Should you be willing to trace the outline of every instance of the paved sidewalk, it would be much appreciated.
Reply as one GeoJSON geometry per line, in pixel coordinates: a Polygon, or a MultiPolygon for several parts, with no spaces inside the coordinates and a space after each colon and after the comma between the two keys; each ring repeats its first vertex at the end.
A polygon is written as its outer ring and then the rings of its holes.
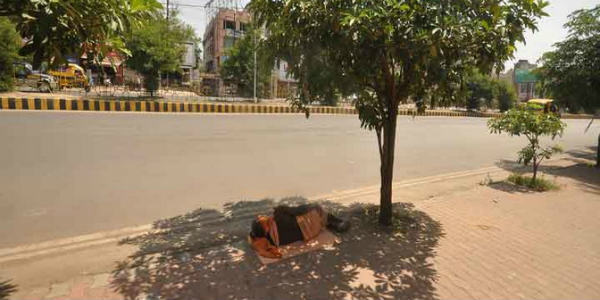
{"type": "MultiPolygon", "coordinates": [[[[208,232],[204,229],[185,232],[185,239],[175,231],[163,240],[151,239],[151,235],[138,241],[147,249],[168,252],[174,249],[163,249],[168,238],[177,237],[183,246],[190,242],[189,236],[193,236],[197,247],[204,247],[199,258],[183,252],[164,256],[171,260],[169,264],[159,263],[146,270],[150,277],[138,274],[115,280],[114,284],[127,294],[145,298],[144,287],[148,287],[166,299],[175,295],[204,299],[391,299],[404,295],[409,298],[471,299],[600,299],[600,218],[600,171],[580,162],[562,160],[543,170],[547,179],[555,180],[561,187],[559,191],[531,193],[499,181],[508,175],[506,170],[491,170],[488,177],[481,174],[435,182],[403,186],[395,191],[395,202],[411,202],[415,207],[405,206],[411,220],[417,220],[420,227],[403,235],[400,241],[382,240],[377,232],[354,228],[343,240],[338,249],[313,253],[269,267],[261,267],[241,240],[224,238],[221,231],[208,232]],[[226,247],[204,243],[206,239],[221,239],[226,247]],[[439,222],[445,236],[437,234],[435,226],[439,222]],[[489,178],[496,183],[481,185],[489,178]]],[[[0,265],[0,278],[14,278],[22,289],[14,295],[13,299],[123,299],[110,285],[114,262],[132,253],[135,248],[128,246],[117,248],[113,244],[64,256],[58,255],[10,265],[0,265]],[[60,262],[70,260],[84,262],[86,257],[94,257],[84,273],[75,267],[70,268],[71,276],[61,278],[51,272],[62,273],[60,262]],[[36,269],[45,269],[48,278],[56,278],[49,284],[42,279],[34,280],[36,269]]],[[[340,203],[377,203],[377,191],[345,193],[334,199],[340,203]]],[[[191,225],[190,220],[213,220],[212,212],[200,211],[172,220],[178,230],[191,225]]],[[[261,205],[230,210],[243,216],[232,232],[239,235],[252,211],[265,208],[261,205]]],[[[165,231],[170,224],[166,221],[160,224],[165,231]]]]}

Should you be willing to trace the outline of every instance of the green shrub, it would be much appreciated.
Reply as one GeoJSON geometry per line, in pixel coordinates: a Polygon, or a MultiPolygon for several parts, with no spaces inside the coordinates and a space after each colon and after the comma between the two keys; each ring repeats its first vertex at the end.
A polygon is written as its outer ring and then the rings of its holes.
{"type": "Polygon", "coordinates": [[[496,82],[497,86],[497,93],[498,109],[502,112],[506,111],[516,106],[517,98],[516,92],[512,84],[504,80],[499,80],[496,82]]]}
{"type": "Polygon", "coordinates": [[[9,91],[13,89],[13,78],[14,76],[13,63],[18,57],[18,52],[20,45],[20,38],[16,31],[13,23],[6,17],[0,17],[0,92],[9,91]]]}
{"type": "Polygon", "coordinates": [[[543,192],[543,191],[556,190],[560,188],[554,183],[550,181],[543,178],[536,178],[535,181],[532,177],[524,176],[520,174],[513,173],[508,177],[508,181],[516,185],[521,186],[527,187],[536,191],[543,192]]]}

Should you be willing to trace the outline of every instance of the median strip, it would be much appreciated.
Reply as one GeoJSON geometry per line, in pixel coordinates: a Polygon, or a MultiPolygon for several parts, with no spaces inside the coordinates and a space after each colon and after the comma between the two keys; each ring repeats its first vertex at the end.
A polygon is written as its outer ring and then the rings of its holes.
{"type": "MultiPolygon", "coordinates": [[[[66,111],[90,111],[113,112],[143,112],[194,113],[241,114],[305,114],[297,108],[285,105],[263,105],[236,103],[210,103],[163,101],[147,101],[125,100],[70,99],[56,98],[0,98],[0,110],[43,110],[66,111]]],[[[412,109],[400,109],[397,115],[410,116],[464,117],[492,118],[501,115],[500,113],[488,112],[435,111],[431,110],[419,113],[412,109]]],[[[311,114],[323,114],[354,115],[358,113],[355,108],[347,107],[315,106],[308,107],[311,114]]],[[[591,119],[592,115],[583,115],[563,114],[562,119],[591,119]]]]}

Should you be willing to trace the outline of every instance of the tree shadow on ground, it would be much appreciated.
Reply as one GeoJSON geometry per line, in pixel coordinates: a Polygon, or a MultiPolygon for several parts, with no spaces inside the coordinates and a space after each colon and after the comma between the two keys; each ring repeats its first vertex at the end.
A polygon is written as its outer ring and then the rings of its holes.
{"type": "Polygon", "coordinates": [[[499,182],[494,182],[487,185],[488,187],[504,192],[515,194],[535,193],[535,191],[526,187],[517,185],[506,181],[497,181],[499,182]]]}
{"type": "MultiPolygon", "coordinates": [[[[540,176],[545,177],[549,176],[553,177],[565,177],[574,180],[585,192],[600,195],[600,169],[594,167],[592,162],[595,162],[595,152],[591,151],[596,147],[588,147],[589,151],[581,150],[576,150],[565,152],[565,159],[572,162],[573,164],[566,166],[541,165],[539,169],[540,176]]],[[[502,160],[495,164],[501,168],[510,172],[521,173],[531,172],[531,167],[519,165],[515,162],[506,160],[502,160]]],[[[510,183],[504,183],[508,185],[510,183]]]]}
{"type": "Polygon", "coordinates": [[[17,291],[17,287],[14,285],[9,282],[11,281],[0,281],[0,300],[10,299],[9,298],[9,296],[13,293],[17,291]]]}
{"type": "Polygon", "coordinates": [[[294,197],[277,202],[269,199],[253,202],[242,201],[225,205],[223,212],[200,209],[184,215],[156,222],[152,232],[138,237],[123,240],[122,243],[138,246],[137,252],[118,264],[113,273],[112,287],[128,299],[144,298],[149,299],[258,299],[437,299],[434,284],[437,275],[432,263],[439,238],[443,235],[441,225],[424,213],[413,209],[412,204],[394,203],[394,225],[384,229],[377,224],[378,207],[373,205],[355,204],[348,207],[329,202],[319,203],[336,214],[351,221],[353,227],[347,232],[339,236],[342,242],[332,248],[308,253],[266,266],[262,265],[247,243],[247,235],[251,220],[258,214],[268,214],[276,204],[294,205],[308,202],[304,198],[294,197]]]}

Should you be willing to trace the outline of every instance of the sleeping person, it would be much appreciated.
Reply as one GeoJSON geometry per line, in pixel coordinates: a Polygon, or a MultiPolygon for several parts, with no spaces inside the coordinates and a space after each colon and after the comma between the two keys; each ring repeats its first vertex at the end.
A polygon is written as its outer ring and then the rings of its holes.
{"type": "Polygon", "coordinates": [[[318,204],[306,204],[295,207],[285,206],[281,205],[274,208],[273,216],[258,216],[251,224],[250,238],[252,246],[261,256],[271,258],[281,258],[281,253],[279,247],[299,241],[308,241],[318,236],[324,228],[328,228],[339,232],[343,232],[348,230],[350,226],[348,222],[340,219],[327,212],[318,204]]]}

